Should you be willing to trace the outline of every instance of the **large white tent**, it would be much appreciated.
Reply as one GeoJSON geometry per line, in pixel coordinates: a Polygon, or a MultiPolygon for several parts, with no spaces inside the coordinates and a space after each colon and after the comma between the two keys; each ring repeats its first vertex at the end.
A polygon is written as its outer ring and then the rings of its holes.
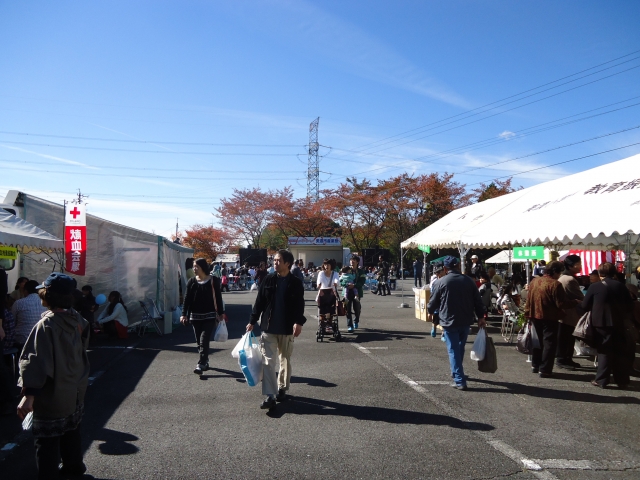
{"type": "Polygon", "coordinates": [[[557,250],[563,247],[600,250],[620,249],[626,251],[629,263],[640,239],[640,154],[625,159],[537,185],[509,194],[465,207],[452,212],[401,244],[401,248],[412,248],[422,245],[444,248],[458,247],[464,256],[469,248],[491,248],[516,245],[543,245],[557,250]]]}
{"type": "Polygon", "coordinates": [[[63,241],[55,236],[8,212],[0,210],[0,244],[17,248],[22,253],[26,253],[33,250],[43,250],[47,251],[56,250],[61,250],[65,247],[63,241]]]}

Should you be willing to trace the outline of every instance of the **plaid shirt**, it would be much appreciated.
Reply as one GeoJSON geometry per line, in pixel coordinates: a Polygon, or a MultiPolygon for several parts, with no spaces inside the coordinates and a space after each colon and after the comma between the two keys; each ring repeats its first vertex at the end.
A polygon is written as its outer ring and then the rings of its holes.
{"type": "Polygon", "coordinates": [[[15,320],[11,312],[7,308],[4,311],[4,318],[2,321],[2,327],[5,333],[5,337],[3,341],[3,348],[6,349],[13,347],[15,332],[15,320]]]}
{"type": "Polygon", "coordinates": [[[40,320],[42,315],[47,309],[42,306],[41,299],[37,293],[32,293],[26,297],[15,302],[11,312],[15,320],[15,334],[14,341],[19,344],[24,344],[33,328],[40,320]]]}

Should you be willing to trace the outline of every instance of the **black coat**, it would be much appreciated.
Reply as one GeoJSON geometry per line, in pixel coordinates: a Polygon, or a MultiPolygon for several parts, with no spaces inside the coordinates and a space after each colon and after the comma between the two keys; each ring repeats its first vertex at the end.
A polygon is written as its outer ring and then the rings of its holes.
{"type": "Polygon", "coordinates": [[[631,315],[632,309],[632,297],[624,284],[611,278],[608,278],[603,281],[591,284],[581,305],[584,310],[591,311],[591,318],[592,326],[598,328],[616,327],[621,328],[625,316],[631,315]]]}
{"type": "MultiPolygon", "coordinates": [[[[294,324],[303,325],[306,321],[304,314],[305,303],[303,282],[298,278],[290,273],[287,289],[285,296],[285,318],[287,334],[292,336],[294,324]]],[[[269,327],[269,323],[272,313],[277,285],[277,273],[273,273],[266,276],[260,284],[249,322],[254,326],[262,316],[261,327],[262,331],[267,331],[269,327]]]]}

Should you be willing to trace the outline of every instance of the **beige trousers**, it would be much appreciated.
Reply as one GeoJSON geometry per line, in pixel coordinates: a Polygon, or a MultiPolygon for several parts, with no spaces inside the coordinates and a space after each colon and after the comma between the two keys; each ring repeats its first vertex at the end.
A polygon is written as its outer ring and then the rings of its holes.
{"type": "Polygon", "coordinates": [[[294,339],[293,335],[279,335],[263,332],[261,336],[261,348],[263,355],[263,368],[262,391],[263,395],[276,395],[279,389],[289,390],[291,375],[292,371],[290,358],[293,351],[294,339]],[[276,371],[276,355],[279,363],[279,372],[276,371]]]}

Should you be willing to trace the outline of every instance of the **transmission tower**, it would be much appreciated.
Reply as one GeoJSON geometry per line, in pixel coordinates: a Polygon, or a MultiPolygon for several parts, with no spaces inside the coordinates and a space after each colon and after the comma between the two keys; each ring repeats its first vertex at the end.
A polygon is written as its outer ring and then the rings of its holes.
{"type": "Polygon", "coordinates": [[[319,117],[310,123],[309,130],[308,170],[307,179],[307,197],[316,202],[319,198],[319,153],[318,133],[319,117]]]}

